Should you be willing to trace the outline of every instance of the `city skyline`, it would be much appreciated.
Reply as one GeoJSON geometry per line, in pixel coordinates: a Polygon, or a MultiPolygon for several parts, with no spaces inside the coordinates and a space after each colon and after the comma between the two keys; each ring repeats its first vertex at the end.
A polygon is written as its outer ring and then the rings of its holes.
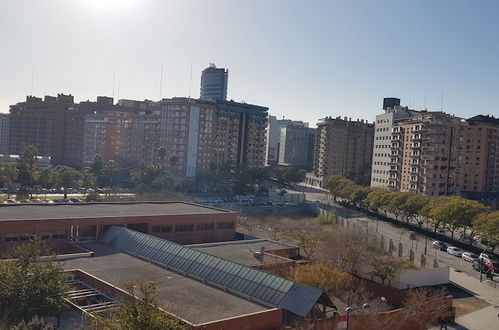
{"type": "Polygon", "coordinates": [[[1,54],[0,112],[7,113],[10,105],[23,101],[28,94],[39,96],[62,93],[75,95],[77,101],[94,100],[97,95],[139,100],[178,96],[199,97],[201,71],[212,62],[230,71],[228,99],[268,106],[272,115],[310,122],[312,127],[321,117],[341,115],[372,121],[382,106],[382,97],[401,97],[402,104],[417,109],[441,110],[465,118],[481,113],[495,115],[499,114],[499,97],[495,90],[499,82],[499,68],[495,63],[499,53],[496,31],[499,24],[493,17],[499,5],[489,0],[474,4],[464,1],[452,1],[405,3],[394,1],[315,2],[307,5],[289,1],[238,3],[223,1],[205,3],[198,1],[165,3],[151,0],[59,1],[39,2],[27,1],[4,1],[0,6],[0,40],[9,50],[1,54]],[[163,66],[163,87],[160,93],[161,66],[163,66]]]}

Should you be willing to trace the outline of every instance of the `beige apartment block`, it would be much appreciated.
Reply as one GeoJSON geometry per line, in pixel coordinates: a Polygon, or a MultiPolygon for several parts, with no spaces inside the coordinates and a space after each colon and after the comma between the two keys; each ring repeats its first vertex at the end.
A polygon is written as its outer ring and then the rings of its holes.
{"type": "Polygon", "coordinates": [[[374,130],[374,125],[363,120],[352,121],[351,118],[341,117],[334,118],[326,117],[317,124],[314,163],[314,172],[316,176],[323,178],[332,175],[342,176],[351,178],[361,175],[362,172],[370,173],[373,146],[374,130]]]}
{"type": "Polygon", "coordinates": [[[420,115],[411,118],[398,123],[393,127],[390,154],[389,187],[394,190],[415,192],[431,196],[451,195],[460,194],[464,138],[464,133],[467,126],[465,120],[440,112],[428,112],[422,111],[420,115]]]}
{"type": "Polygon", "coordinates": [[[463,192],[480,193],[490,193],[499,192],[499,119],[489,116],[480,115],[467,119],[468,125],[464,132],[463,160],[464,162],[461,186],[463,192]]]}

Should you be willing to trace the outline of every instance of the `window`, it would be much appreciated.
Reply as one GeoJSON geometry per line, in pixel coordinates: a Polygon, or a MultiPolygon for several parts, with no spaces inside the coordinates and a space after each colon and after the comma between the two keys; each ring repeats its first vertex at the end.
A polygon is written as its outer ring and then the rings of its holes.
{"type": "Polygon", "coordinates": [[[205,223],[201,224],[197,224],[197,230],[214,230],[215,228],[215,223],[205,223]]]}
{"type": "Polygon", "coordinates": [[[217,222],[217,229],[233,229],[234,227],[234,223],[232,222],[217,222]]]}
{"type": "Polygon", "coordinates": [[[162,226],[156,225],[158,226],[152,226],[152,233],[171,233],[172,231],[172,225],[162,226]]]}
{"type": "Polygon", "coordinates": [[[194,231],[194,224],[185,224],[183,225],[175,225],[175,231],[177,232],[181,232],[194,231]]]}

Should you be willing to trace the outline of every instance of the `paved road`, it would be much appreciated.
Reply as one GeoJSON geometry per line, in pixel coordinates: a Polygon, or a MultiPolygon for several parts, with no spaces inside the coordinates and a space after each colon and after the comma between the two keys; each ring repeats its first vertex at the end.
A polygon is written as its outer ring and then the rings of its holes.
{"type": "MultiPolygon", "coordinates": [[[[340,217],[347,218],[351,225],[355,223],[355,227],[362,226],[366,226],[369,232],[384,236],[387,248],[389,239],[391,239],[397,248],[400,242],[403,246],[403,254],[405,259],[409,259],[409,250],[414,249],[417,264],[425,250],[425,236],[415,232],[412,232],[406,228],[398,226],[392,223],[379,220],[373,217],[369,217],[362,213],[340,207],[335,210],[340,217]],[[410,240],[411,232],[417,240],[410,240]]],[[[471,263],[467,262],[462,259],[448,254],[444,251],[433,249],[432,244],[434,239],[428,238],[426,244],[426,254],[427,264],[431,265],[435,258],[440,266],[447,265],[465,273],[477,279],[480,279],[480,273],[472,269],[471,263]]],[[[307,201],[318,201],[327,204],[333,205],[325,192],[304,191],[307,201]]],[[[485,275],[482,280],[486,281],[485,275]]],[[[499,274],[496,280],[499,281],[499,274]]]]}

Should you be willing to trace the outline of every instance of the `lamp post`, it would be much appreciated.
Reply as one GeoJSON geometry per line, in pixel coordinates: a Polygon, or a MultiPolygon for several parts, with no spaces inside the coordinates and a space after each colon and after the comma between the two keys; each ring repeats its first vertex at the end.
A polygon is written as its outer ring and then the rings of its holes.
{"type": "Polygon", "coordinates": [[[347,314],[347,319],[346,330],[350,329],[349,328],[349,317],[350,313],[356,311],[360,310],[364,310],[370,308],[370,304],[366,303],[365,302],[362,306],[362,307],[355,308],[351,307],[350,306],[345,309],[345,311],[347,314]]]}

